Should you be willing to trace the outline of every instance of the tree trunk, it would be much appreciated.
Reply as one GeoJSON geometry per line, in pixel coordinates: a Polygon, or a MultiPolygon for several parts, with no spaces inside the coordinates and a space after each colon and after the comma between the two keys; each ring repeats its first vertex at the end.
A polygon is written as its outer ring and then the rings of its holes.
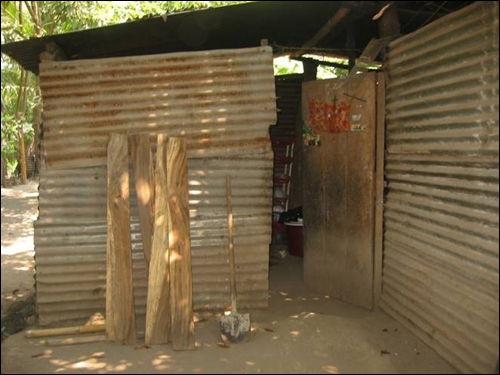
{"type": "Polygon", "coordinates": [[[26,85],[27,87],[27,74],[25,70],[21,67],[21,73],[20,82],[16,107],[16,120],[20,123],[20,127],[18,131],[18,153],[20,168],[20,178],[22,183],[26,184],[27,180],[26,163],[26,156],[23,125],[24,123],[24,116],[26,104],[27,94],[26,85]]]}
{"type": "Polygon", "coordinates": [[[25,148],[24,135],[23,126],[21,125],[18,132],[19,140],[19,148],[18,152],[19,152],[20,173],[20,177],[22,184],[26,184],[27,182],[27,174],[26,153],[25,148]]]}
{"type": "Polygon", "coordinates": [[[6,175],[7,167],[5,162],[2,158],[1,163],[1,185],[2,187],[6,187],[6,175]]]}

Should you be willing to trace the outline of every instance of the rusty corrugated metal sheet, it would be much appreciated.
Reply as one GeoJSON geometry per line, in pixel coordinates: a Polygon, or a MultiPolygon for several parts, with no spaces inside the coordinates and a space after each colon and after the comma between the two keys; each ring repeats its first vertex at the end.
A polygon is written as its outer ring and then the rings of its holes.
{"type": "Polygon", "coordinates": [[[200,157],[226,155],[230,152],[239,153],[241,149],[260,149],[268,144],[267,126],[276,122],[276,107],[271,47],[260,47],[247,49],[184,53],[95,60],[82,60],[63,62],[45,62],[40,65],[40,82],[44,104],[44,153],[45,161],[49,167],[86,167],[106,164],[106,149],[109,132],[152,133],[164,132],[172,136],[182,135],[187,137],[191,157],[200,157]]]}
{"type": "MultiPolygon", "coordinates": [[[[277,121],[271,48],[255,48],[246,50],[219,51],[98,60],[91,64],[76,61],[43,65],[41,79],[45,109],[44,134],[45,166],[40,173],[40,215],[35,227],[37,286],[37,306],[41,325],[85,318],[96,312],[103,312],[105,305],[106,201],[106,140],[110,131],[150,132],[153,139],[156,132],[187,136],[190,146],[189,167],[191,231],[195,309],[215,309],[229,305],[229,270],[227,262],[227,216],[225,204],[225,174],[231,174],[233,181],[233,202],[235,214],[235,245],[239,294],[242,307],[259,308],[268,306],[268,255],[271,230],[273,158],[268,133],[269,125],[277,121]]],[[[135,296],[138,315],[144,315],[147,287],[135,192],[131,192],[131,201],[135,296]]]]}
{"type": "Polygon", "coordinates": [[[382,308],[403,323],[453,365],[464,372],[493,373],[498,357],[499,337],[499,93],[498,2],[478,2],[458,12],[453,13],[423,28],[392,43],[388,57],[387,126],[388,151],[386,172],[389,185],[385,216],[385,240],[382,308]]]}

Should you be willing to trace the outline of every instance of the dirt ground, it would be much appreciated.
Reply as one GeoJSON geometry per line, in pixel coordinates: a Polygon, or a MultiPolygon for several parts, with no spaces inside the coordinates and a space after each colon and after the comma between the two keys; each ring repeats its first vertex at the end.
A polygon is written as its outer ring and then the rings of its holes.
{"type": "Polygon", "coordinates": [[[13,303],[27,300],[34,295],[34,255],[33,232],[33,223],[37,216],[37,209],[38,185],[36,181],[31,181],[27,184],[9,188],[2,188],[1,193],[1,308],[2,318],[13,303]]]}
{"type": "Polygon", "coordinates": [[[173,352],[169,346],[155,346],[147,349],[139,342],[134,346],[120,346],[110,343],[99,343],[65,347],[46,347],[37,339],[25,339],[22,333],[12,336],[2,343],[1,356],[1,373],[182,373],[349,373],[420,373],[435,374],[456,372],[435,353],[398,323],[382,312],[372,313],[307,291],[301,284],[301,261],[290,259],[273,267],[270,306],[268,311],[251,312],[253,330],[251,342],[221,348],[216,316],[209,316],[207,320],[196,324],[197,351],[193,352],[173,352]]]}
{"type": "MultiPolygon", "coordinates": [[[[25,339],[21,331],[1,343],[1,374],[14,373],[249,373],[437,373],[456,373],[446,362],[398,323],[382,312],[372,313],[306,290],[302,283],[302,262],[295,258],[287,258],[271,266],[270,309],[251,313],[253,330],[251,342],[228,347],[220,346],[219,332],[216,316],[209,315],[196,324],[197,351],[193,352],[174,352],[167,346],[144,347],[139,340],[136,346],[120,346],[109,343],[100,343],[61,347],[46,347],[37,339],[25,339]]],[[[27,298],[33,291],[33,239],[32,221],[36,216],[36,183],[2,190],[2,311],[14,301],[27,298]]]]}

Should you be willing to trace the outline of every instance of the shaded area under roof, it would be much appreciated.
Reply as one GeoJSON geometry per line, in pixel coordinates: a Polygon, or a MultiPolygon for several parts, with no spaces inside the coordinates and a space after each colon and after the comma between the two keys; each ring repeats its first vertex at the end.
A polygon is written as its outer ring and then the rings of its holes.
{"type": "MultiPolygon", "coordinates": [[[[359,55],[370,39],[378,36],[377,23],[371,19],[381,6],[376,1],[349,2],[327,1],[262,1],[236,5],[172,14],[165,17],[159,16],[131,22],[16,42],[2,45],[2,51],[17,61],[26,69],[38,74],[39,54],[45,50],[46,42],[53,41],[64,51],[68,59],[84,59],[155,54],[173,52],[251,47],[260,45],[261,39],[268,39],[271,45],[300,47],[314,35],[335,13],[343,5],[355,8],[318,47],[329,47],[333,53],[345,55],[345,26],[354,23],[356,33],[356,51],[359,55]]],[[[408,14],[414,20],[426,19],[425,14],[415,16],[408,14]]],[[[405,17],[405,13],[400,13],[400,17],[405,17]]]]}

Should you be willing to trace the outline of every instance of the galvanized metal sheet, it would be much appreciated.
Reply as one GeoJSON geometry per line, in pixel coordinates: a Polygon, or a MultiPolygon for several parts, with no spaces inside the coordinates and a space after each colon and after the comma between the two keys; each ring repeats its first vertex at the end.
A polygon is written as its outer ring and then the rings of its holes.
{"type": "Polygon", "coordinates": [[[404,324],[457,368],[465,372],[492,373],[495,369],[499,348],[499,95],[498,2],[478,2],[458,12],[453,13],[415,32],[392,42],[388,57],[387,128],[388,152],[386,170],[389,188],[386,204],[382,308],[404,324]]]}
{"type": "MultiPolygon", "coordinates": [[[[268,133],[269,125],[277,121],[271,48],[255,48],[245,50],[231,50],[99,60],[43,64],[41,78],[45,109],[44,132],[45,164],[40,173],[39,218],[35,226],[35,239],[37,286],[37,306],[40,324],[45,325],[57,322],[86,318],[105,309],[106,239],[106,182],[105,149],[109,132],[149,132],[153,141],[155,133],[164,132],[170,135],[186,136],[189,144],[189,185],[195,309],[219,309],[230,305],[225,176],[232,175],[238,291],[242,308],[267,308],[268,294],[268,255],[271,232],[273,158],[268,133]]],[[[136,309],[140,319],[144,319],[147,288],[147,282],[133,178],[131,173],[131,195],[132,237],[136,309]]]]}
{"type": "Polygon", "coordinates": [[[45,62],[40,64],[40,82],[44,104],[44,157],[48,167],[86,167],[106,164],[106,147],[110,132],[145,133],[155,134],[162,132],[174,136],[187,136],[191,157],[199,157],[227,155],[229,150],[260,149],[266,146],[268,141],[268,126],[276,122],[276,106],[272,60],[272,51],[270,46],[237,50],[225,50],[93,60],[81,60],[62,62],[45,62]]]}

